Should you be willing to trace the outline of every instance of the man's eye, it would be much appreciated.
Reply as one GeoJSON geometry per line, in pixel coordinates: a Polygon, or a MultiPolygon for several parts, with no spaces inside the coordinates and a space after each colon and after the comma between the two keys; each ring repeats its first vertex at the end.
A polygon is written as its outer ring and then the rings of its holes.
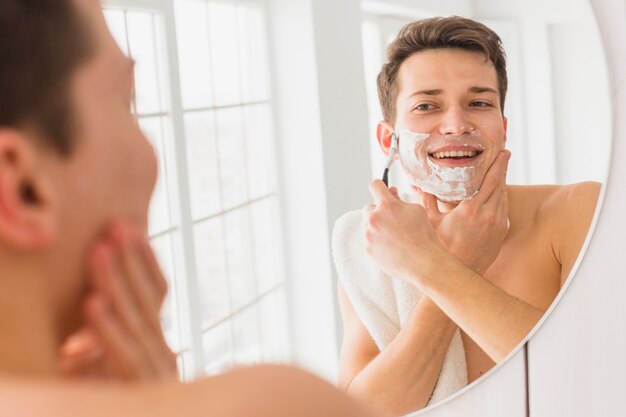
{"type": "Polygon", "coordinates": [[[419,104],[413,109],[423,111],[431,110],[435,107],[431,104],[423,103],[425,104],[419,104]]]}
{"type": "Polygon", "coordinates": [[[471,103],[472,108],[473,107],[491,107],[491,104],[487,102],[481,101],[475,101],[471,103]]]}

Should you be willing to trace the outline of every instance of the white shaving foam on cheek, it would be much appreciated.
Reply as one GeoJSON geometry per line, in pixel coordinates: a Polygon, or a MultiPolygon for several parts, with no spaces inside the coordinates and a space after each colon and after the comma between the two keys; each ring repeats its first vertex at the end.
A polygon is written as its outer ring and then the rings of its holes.
{"type": "MultiPolygon", "coordinates": [[[[425,192],[432,194],[442,201],[455,202],[470,199],[477,193],[480,183],[478,178],[480,162],[473,166],[457,167],[442,167],[431,160],[426,150],[426,141],[431,135],[427,133],[413,132],[405,130],[399,133],[399,158],[406,172],[412,177],[415,184],[425,192]]],[[[477,137],[478,133],[473,132],[469,135],[477,137]]]]}

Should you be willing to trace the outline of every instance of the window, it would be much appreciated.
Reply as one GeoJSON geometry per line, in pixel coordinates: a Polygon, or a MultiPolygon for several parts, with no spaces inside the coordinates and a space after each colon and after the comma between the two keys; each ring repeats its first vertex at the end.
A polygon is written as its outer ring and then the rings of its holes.
{"type": "Polygon", "coordinates": [[[285,286],[282,270],[279,209],[274,156],[271,101],[265,35],[265,12],[263,3],[254,1],[174,0],[113,0],[105,2],[105,16],[111,31],[123,50],[136,61],[134,110],[142,128],[154,146],[159,161],[160,171],[150,211],[149,235],[171,286],[163,314],[163,326],[169,343],[179,356],[182,374],[187,379],[199,374],[218,372],[233,365],[260,362],[281,362],[289,359],[289,352],[285,286]]]}

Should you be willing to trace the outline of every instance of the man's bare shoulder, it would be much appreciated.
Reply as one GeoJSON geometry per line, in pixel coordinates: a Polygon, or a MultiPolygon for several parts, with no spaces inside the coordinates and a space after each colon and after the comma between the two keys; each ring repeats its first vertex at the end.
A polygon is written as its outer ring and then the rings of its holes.
{"type": "Polygon", "coordinates": [[[596,206],[599,194],[601,188],[601,184],[596,182],[583,182],[569,185],[557,186],[551,194],[543,203],[540,208],[544,215],[558,222],[565,222],[564,227],[572,227],[572,223],[579,223],[586,228],[591,220],[596,206]]]}
{"type": "Polygon", "coordinates": [[[535,240],[541,236],[545,238],[561,267],[560,280],[560,285],[563,285],[574,265],[589,229],[595,210],[602,184],[595,182],[584,182],[569,185],[513,186],[509,188],[510,206],[514,206],[516,215],[520,218],[527,220],[528,230],[535,240]]]}
{"type": "Polygon", "coordinates": [[[541,185],[519,186],[509,186],[510,203],[517,209],[525,211],[526,213],[533,212],[536,219],[541,222],[564,222],[569,225],[571,221],[586,223],[591,220],[596,206],[601,187],[600,183],[591,181],[565,185],[541,185]]]}
{"type": "Polygon", "coordinates": [[[202,378],[187,384],[169,380],[141,385],[98,385],[94,383],[60,383],[53,381],[12,380],[5,376],[0,376],[0,392],[4,393],[0,408],[0,414],[16,417],[76,417],[80,416],[103,417],[107,416],[130,417],[149,415],[155,417],[177,416],[182,417],[214,416],[231,417],[289,417],[295,415],[302,417],[326,416],[331,417],[362,417],[371,415],[368,411],[329,383],[309,373],[294,367],[271,365],[261,365],[247,368],[241,368],[218,376],[202,378]]]}

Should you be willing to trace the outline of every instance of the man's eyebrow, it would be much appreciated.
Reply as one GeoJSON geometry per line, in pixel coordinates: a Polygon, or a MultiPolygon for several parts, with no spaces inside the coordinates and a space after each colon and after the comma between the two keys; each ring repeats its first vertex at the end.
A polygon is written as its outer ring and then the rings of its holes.
{"type": "Polygon", "coordinates": [[[426,89],[428,90],[423,90],[417,91],[410,95],[409,97],[413,97],[419,95],[423,95],[434,96],[439,95],[444,91],[441,89],[426,89]]]}
{"type": "Polygon", "coordinates": [[[470,88],[467,90],[473,93],[478,93],[478,94],[487,92],[497,94],[499,93],[494,89],[490,87],[482,86],[474,86],[470,88]]]}
{"type": "MultiPolygon", "coordinates": [[[[425,90],[420,90],[413,93],[408,97],[413,97],[419,95],[423,95],[434,96],[442,94],[444,90],[442,89],[427,89],[425,90]]],[[[496,90],[490,87],[482,86],[473,86],[468,89],[469,92],[476,93],[483,93],[487,92],[497,94],[499,93],[496,90]]]]}

